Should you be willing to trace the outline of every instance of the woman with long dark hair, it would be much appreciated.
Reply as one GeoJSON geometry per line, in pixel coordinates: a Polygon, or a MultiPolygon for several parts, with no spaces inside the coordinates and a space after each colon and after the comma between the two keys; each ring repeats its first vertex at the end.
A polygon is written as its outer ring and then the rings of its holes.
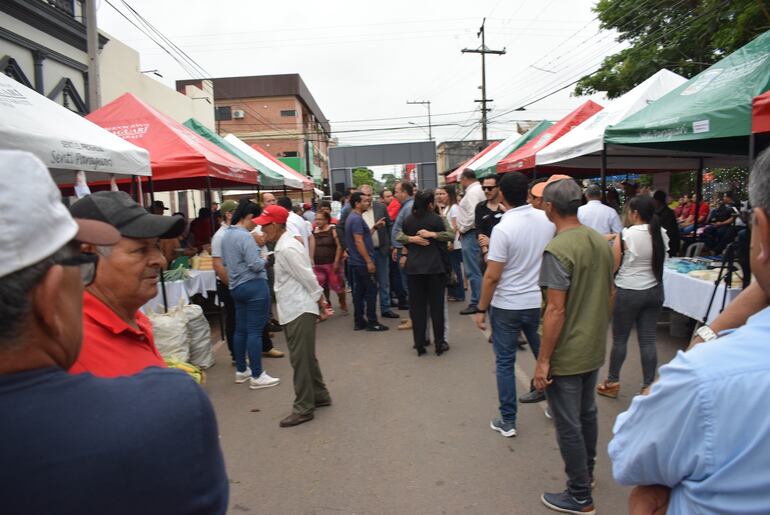
{"type": "Polygon", "coordinates": [[[457,229],[456,220],[459,208],[457,198],[457,192],[454,184],[448,184],[443,187],[436,189],[436,199],[437,203],[441,209],[441,215],[448,221],[450,226],[455,232],[455,238],[451,245],[449,252],[449,261],[450,267],[456,279],[454,285],[448,284],[447,289],[450,302],[465,302],[465,295],[464,282],[462,268],[462,248],[458,230],[457,229]]]}
{"type": "Polygon", "coordinates": [[[419,356],[425,353],[427,320],[429,315],[432,322],[436,353],[439,356],[449,348],[446,339],[444,319],[444,304],[446,281],[449,266],[447,246],[446,242],[439,241],[438,236],[446,230],[443,220],[435,211],[434,191],[418,191],[414,198],[413,211],[404,222],[402,231],[410,240],[405,246],[406,254],[405,270],[407,275],[410,295],[410,315],[412,319],[414,346],[419,356]]]}
{"type": "Polygon", "coordinates": [[[270,313],[270,294],[267,277],[266,262],[251,232],[256,226],[253,220],[261,214],[261,207],[247,199],[242,199],[234,212],[230,227],[227,228],[222,241],[222,260],[228,272],[229,288],[235,304],[236,320],[233,348],[236,365],[235,382],[240,384],[249,381],[251,390],[276,386],[281,380],[269,376],[262,368],[261,360],[263,348],[263,331],[268,321],[270,313]],[[249,363],[247,367],[246,358],[248,353],[249,363]]]}
{"type": "Polygon", "coordinates": [[[664,261],[668,251],[668,237],[662,229],[655,211],[655,202],[650,196],[640,195],[629,199],[627,213],[630,226],[623,229],[622,233],[614,241],[616,296],[612,323],[613,339],[608,378],[597,387],[598,394],[616,399],[620,388],[620,371],[626,356],[627,342],[632,328],[636,323],[643,373],[642,393],[646,392],[654,380],[657,366],[656,339],[656,327],[664,298],[662,282],[664,261]]]}

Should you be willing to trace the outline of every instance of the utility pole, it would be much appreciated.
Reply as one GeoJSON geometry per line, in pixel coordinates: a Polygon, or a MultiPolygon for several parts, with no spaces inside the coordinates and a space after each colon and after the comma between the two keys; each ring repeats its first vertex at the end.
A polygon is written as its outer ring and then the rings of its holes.
{"type": "Polygon", "coordinates": [[[88,61],[88,94],[89,110],[93,111],[101,107],[100,78],[98,51],[99,36],[98,32],[95,0],[85,0],[86,16],[87,45],[88,61]]]}
{"type": "Polygon", "coordinates": [[[486,93],[486,79],[485,58],[486,54],[502,55],[506,53],[506,49],[498,50],[492,50],[486,47],[485,40],[485,24],[486,18],[484,18],[481,26],[476,36],[481,38],[481,47],[477,49],[463,49],[461,53],[476,53],[481,54],[482,60],[482,85],[481,83],[482,96],[482,100],[474,100],[482,104],[481,114],[482,134],[483,146],[486,147],[488,143],[487,132],[487,114],[491,109],[487,109],[487,103],[494,100],[488,99],[486,93]]]}
{"type": "Polygon", "coordinates": [[[428,129],[429,141],[433,141],[432,133],[431,112],[431,100],[424,100],[422,101],[407,101],[406,104],[411,105],[426,105],[428,112],[428,129]]]}

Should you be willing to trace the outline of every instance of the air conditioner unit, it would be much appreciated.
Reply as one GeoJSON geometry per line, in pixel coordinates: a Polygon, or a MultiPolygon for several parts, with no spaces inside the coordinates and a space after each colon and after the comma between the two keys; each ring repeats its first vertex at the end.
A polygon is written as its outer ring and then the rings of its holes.
{"type": "Polygon", "coordinates": [[[245,117],[245,112],[242,110],[234,110],[233,109],[232,114],[233,119],[244,119],[245,117]]]}

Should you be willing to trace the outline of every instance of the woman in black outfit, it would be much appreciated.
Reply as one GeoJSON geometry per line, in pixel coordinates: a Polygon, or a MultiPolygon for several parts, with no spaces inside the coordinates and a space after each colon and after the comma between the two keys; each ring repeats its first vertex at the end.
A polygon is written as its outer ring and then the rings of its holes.
{"type": "Polygon", "coordinates": [[[405,266],[410,294],[410,311],[413,327],[414,346],[419,356],[425,354],[427,318],[430,313],[435,341],[436,354],[440,355],[450,348],[446,342],[444,315],[444,298],[449,264],[447,243],[437,241],[437,235],[445,230],[444,222],[435,211],[433,190],[419,191],[415,194],[412,214],[407,217],[403,225],[403,233],[414,241],[405,245],[407,254],[405,266]]]}

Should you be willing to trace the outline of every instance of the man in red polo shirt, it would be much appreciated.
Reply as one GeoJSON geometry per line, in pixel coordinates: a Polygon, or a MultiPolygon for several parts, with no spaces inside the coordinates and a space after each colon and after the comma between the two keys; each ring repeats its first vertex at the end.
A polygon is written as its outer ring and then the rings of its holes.
{"type": "Polygon", "coordinates": [[[159,247],[159,238],[176,238],[184,229],[185,224],[182,218],[150,214],[135,202],[124,192],[98,192],[78,200],[70,209],[72,217],[103,221],[115,227],[121,234],[121,240],[112,247],[95,247],[89,250],[100,255],[96,277],[84,294],[84,333],[82,350],[77,360],[68,371],[75,373],[89,372],[100,377],[115,377],[135,374],[150,366],[165,367],[165,363],[155,347],[151,323],[138,309],[156,295],[158,277],[166,263],[159,247]]]}

